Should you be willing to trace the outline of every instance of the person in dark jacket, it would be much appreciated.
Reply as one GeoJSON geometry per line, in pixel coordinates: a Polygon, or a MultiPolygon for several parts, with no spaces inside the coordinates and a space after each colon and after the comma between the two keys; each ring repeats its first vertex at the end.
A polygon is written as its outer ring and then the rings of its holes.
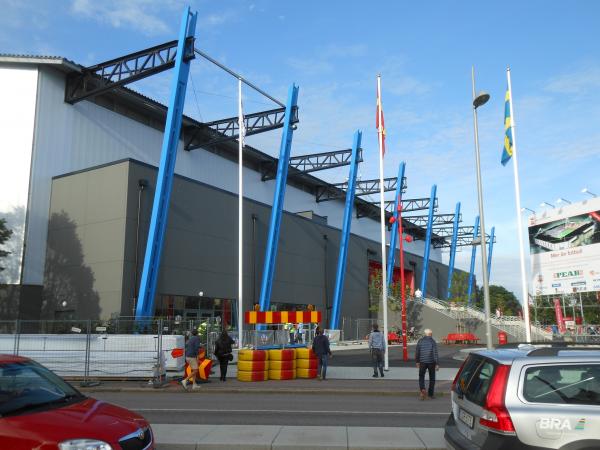
{"type": "Polygon", "coordinates": [[[416,365],[419,370],[419,382],[420,396],[421,400],[424,400],[427,394],[431,399],[435,398],[434,394],[435,378],[435,372],[439,369],[437,344],[432,337],[432,329],[425,329],[424,332],[425,336],[418,341],[415,355],[416,365]],[[425,372],[428,372],[429,376],[429,382],[428,391],[425,390],[425,372]]]}
{"type": "Polygon", "coordinates": [[[318,363],[317,373],[320,380],[326,380],[326,375],[327,369],[328,359],[332,354],[330,350],[330,345],[328,337],[324,334],[320,327],[317,327],[315,331],[315,337],[313,341],[312,348],[313,352],[317,355],[318,363]]]}
{"type": "Polygon", "coordinates": [[[226,330],[223,330],[220,336],[215,343],[215,348],[214,353],[219,361],[220,365],[220,380],[224,382],[226,381],[226,377],[228,366],[229,361],[233,360],[232,350],[232,346],[234,343],[233,339],[229,336],[226,330]]]}

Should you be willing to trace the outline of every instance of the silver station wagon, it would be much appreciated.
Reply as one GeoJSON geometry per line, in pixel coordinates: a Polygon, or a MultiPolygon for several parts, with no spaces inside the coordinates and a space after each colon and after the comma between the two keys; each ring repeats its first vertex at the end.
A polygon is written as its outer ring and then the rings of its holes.
{"type": "Polygon", "coordinates": [[[464,362],[452,385],[452,411],[445,427],[446,448],[453,450],[534,450],[547,449],[570,450],[600,450],[600,347],[571,346],[561,345],[522,345],[512,348],[502,348],[471,353],[464,362]]]}

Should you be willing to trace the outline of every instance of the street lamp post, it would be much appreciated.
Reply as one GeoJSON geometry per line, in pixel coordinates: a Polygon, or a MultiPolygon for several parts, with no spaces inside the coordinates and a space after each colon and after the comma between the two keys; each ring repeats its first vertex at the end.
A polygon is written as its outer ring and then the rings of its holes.
{"type": "Polygon", "coordinates": [[[480,231],[479,235],[482,239],[481,251],[484,300],[485,323],[487,347],[489,349],[493,349],[492,339],[490,307],[489,285],[487,265],[487,251],[485,243],[485,228],[483,198],[483,193],[481,177],[480,158],[480,152],[478,134],[478,129],[477,108],[485,104],[490,98],[489,94],[482,92],[476,95],[475,84],[475,74],[473,65],[472,70],[472,85],[473,107],[474,129],[475,154],[477,179],[478,199],[480,222],[480,231]]]}
{"type": "Polygon", "coordinates": [[[406,301],[406,292],[404,268],[403,243],[405,239],[407,243],[412,241],[411,236],[403,237],[402,218],[401,214],[402,210],[402,204],[399,200],[397,207],[397,219],[393,215],[390,219],[390,223],[392,223],[398,219],[398,234],[399,242],[400,264],[401,303],[401,317],[403,356],[403,360],[408,362],[407,337],[407,324],[406,301]]]}

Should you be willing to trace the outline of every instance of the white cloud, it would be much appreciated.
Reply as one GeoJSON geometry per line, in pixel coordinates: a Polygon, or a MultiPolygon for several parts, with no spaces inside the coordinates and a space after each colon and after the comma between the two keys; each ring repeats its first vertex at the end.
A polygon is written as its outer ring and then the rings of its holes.
{"type": "Polygon", "coordinates": [[[364,56],[367,51],[367,46],[363,44],[355,44],[343,45],[332,43],[324,46],[320,46],[313,51],[309,57],[296,57],[288,58],[286,62],[293,69],[298,71],[301,75],[308,76],[314,76],[332,72],[334,71],[335,65],[333,61],[348,58],[356,58],[364,56]]]}
{"type": "Polygon", "coordinates": [[[75,15],[83,17],[107,24],[115,28],[124,28],[129,27],[140,31],[148,35],[154,35],[167,33],[172,30],[162,18],[164,5],[169,6],[173,6],[173,4],[168,2],[158,2],[151,0],[106,0],[102,1],[84,0],[73,0],[71,7],[71,12],[75,15]]]}
{"type": "Polygon", "coordinates": [[[207,30],[205,29],[211,28],[218,27],[237,18],[237,13],[232,10],[228,10],[223,12],[199,16],[199,21],[198,26],[202,29],[207,30]]]}
{"type": "Polygon", "coordinates": [[[318,59],[302,58],[293,57],[287,59],[287,64],[293,69],[299,72],[305,76],[311,76],[318,75],[331,72],[333,69],[333,65],[329,62],[325,60],[318,59]]]}
{"type": "Polygon", "coordinates": [[[555,93],[564,94],[581,94],[587,91],[599,89],[600,85],[600,67],[593,66],[589,66],[573,72],[564,74],[553,78],[548,81],[545,86],[545,90],[555,93]]]}

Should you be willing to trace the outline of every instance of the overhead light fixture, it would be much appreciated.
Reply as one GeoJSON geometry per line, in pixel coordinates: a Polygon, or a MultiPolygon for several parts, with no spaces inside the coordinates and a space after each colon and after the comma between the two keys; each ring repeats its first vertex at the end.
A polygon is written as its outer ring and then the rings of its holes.
{"type": "Polygon", "coordinates": [[[587,187],[584,187],[581,191],[581,193],[586,193],[592,196],[593,197],[597,197],[597,195],[589,191],[587,187]]]}

